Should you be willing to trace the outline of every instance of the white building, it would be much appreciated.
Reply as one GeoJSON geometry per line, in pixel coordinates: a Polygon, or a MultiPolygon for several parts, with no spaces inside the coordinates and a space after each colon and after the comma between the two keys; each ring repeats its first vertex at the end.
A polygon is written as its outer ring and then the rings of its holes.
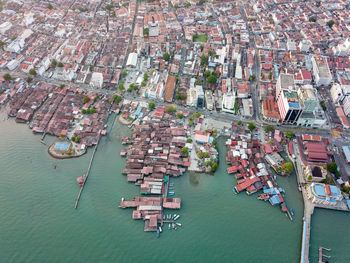
{"type": "Polygon", "coordinates": [[[311,60],[313,67],[313,73],[315,82],[317,86],[326,86],[331,84],[333,78],[328,65],[327,58],[323,56],[313,55],[315,56],[312,56],[311,60]]]}
{"type": "Polygon", "coordinates": [[[333,103],[338,104],[343,101],[346,97],[350,96],[350,86],[346,85],[347,86],[341,85],[338,83],[334,83],[336,84],[333,84],[330,90],[330,92],[333,103]]]}
{"type": "Polygon", "coordinates": [[[298,46],[299,46],[300,51],[304,52],[308,52],[311,46],[311,44],[309,40],[307,40],[305,39],[301,41],[298,46]]]}
{"type": "Polygon", "coordinates": [[[223,95],[222,102],[222,111],[224,112],[235,113],[234,107],[235,105],[235,95],[233,94],[229,94],[227,93],[223,95]]]}
{"type": "Polygon", "coordinates": [[[91,85],[94,87],[96,87],[101,88],[103,84],[103,74],[99,72],[93,72],[92,75],[91,79],[90,84],[91,85]]]}
{"type": "Polygon", "coordinates": [[[137,65],[137,61],[138,57],[137,53],[130,53],[128,57],[128,59],[126,65],[128,67],[136,67],[137,65]]]}
{"type": "Polygon", "coordinates": [[[350,100],[349,96],[346,96],[344,100],[343,101],[343,107],[345,115],[348,116],[350,115],[350,100]]]}
{"type": "Polygon", "coordinates": [[[350,54],[350,38],[348,38],[343,42],[338,44],[337,46],[332,48],[333,54],[336,56],[349,56],[350,54]]]}
{"type": "Polygon", "coordinates": [[[1,34],[5,34],[7,30],[8,30],[12,27],[12,23],[10,22],[5,22],[1,24],[0,27],[0,32],[1,34]]]}
{"type": "Polygon", "coordinates": [[[253,103],[251,98],[247,99],[242,99],[243,109],[242,115],[246,117],[252,117],[254,112],[253,109],[253,103]]]}

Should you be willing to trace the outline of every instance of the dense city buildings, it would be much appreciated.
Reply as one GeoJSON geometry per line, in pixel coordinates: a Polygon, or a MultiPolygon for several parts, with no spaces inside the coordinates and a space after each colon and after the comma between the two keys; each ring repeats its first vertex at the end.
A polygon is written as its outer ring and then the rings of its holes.
{"type": "MultiPolygon", "coordinates": [[[[234,175],[235,181],[231,187],[235,194],[244,191],[250,195],[261,190],[260,199],[279,206],[292,221],[292,216],[283,197],[286,192],[276,184],[276,175],[287,176],[297,174],[299,190],[303,193],[305,208],[303,249],[308,248],[307,233],[310,229],[312,209],[318,207],[348,211],[350,207],[348,197],[350,190],[350,123],[350,6],[347,0],[322,1],[244,0],[231,1],[163,0],[154,1],[124,0],[84,0],[33,1],[9,0],[0,2],[0,104],[9,117],[20,123],[27,123],[33,133],[41,134],[43,143],[46,135],[54,135],[57,140],[48,149],[54,158],[78,157],[94,146],[94,154],[101,137],[107,133],[107,123],[110,116],[133,129],[132,137],[123,137],[122,142],[129,147],[119,153],[127,159],[124,172],[127,181],[140,185],[140,194],[158,197],[136,197],[131,201],[121,201],[120,207],[135,207],[132,218],[145,220],[145,231],[159,231],[158,225],[169,223],[169,228],[177,228],[176,216],[168,218],[163,209],[180,209],[182,199],[169,197],[169,178],[184,175],[186,171],[214,173],[219,165],[217,137],[228,136],[226,161],[229,166],[227,172],[234,175]]],[[[88,172],[77,180],[83,189],[88,172]]],[[[302,250],[302,262],[308,262],[308,253],[302,250]]]]}

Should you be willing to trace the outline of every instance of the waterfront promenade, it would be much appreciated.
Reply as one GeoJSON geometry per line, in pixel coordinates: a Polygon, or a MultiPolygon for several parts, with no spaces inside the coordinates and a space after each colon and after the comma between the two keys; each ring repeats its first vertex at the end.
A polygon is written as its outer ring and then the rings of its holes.
{"type": "Polygon", "coordinates": [[[297,181],[302,193],[304,204],[303,230],[302,235],[301,254],[300,259],[300,263],[309,263],[309,250],[310,246],[311,226],[311,221],[313,212],[315,207],[320,208],[336,210],[350,212],[346,204],[345,199],[333,206],[320,204],[316,204],[312,203],[307,194],[308,189],[311,184],[306,181],[304,175],[301,164],[302,164],[300,157],[299,149],[297,144],[294,144],[294,148],[297,158],[296,167],[297,181]]]}

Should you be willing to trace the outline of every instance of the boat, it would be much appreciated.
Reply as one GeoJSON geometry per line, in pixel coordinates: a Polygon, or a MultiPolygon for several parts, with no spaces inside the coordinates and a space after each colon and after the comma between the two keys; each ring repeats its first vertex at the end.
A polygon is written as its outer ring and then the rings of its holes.
{"type": "Polygon", "coordinates": [[[175,225],[176,224],[172,223],[172,228],[175,229],[175,225]]]}
{"type": "Polygon", "coordinates": [[[160,225],[159,228],[159,232],[162,233],[162,229],[160,225]]]}
{"type": "Polygon", "coordinates": [[[166,217],[164,216],[166,215],[163,215],[163,219],[164,221],[166,217]]]}
{"type": "Polygon", "coordinates": [[[176,223],[177,226],[182,226],[182,224],[180,223],[176,223]]]}
{"type": "Polygon", "coordinates": [[[168,196],[169,195],[170,196],[174,196],[175,193],[173,192],[169,192],[168,196]]]}
{"type": "Polygon", "coordinates": [[[174,217],[174,220],[177,220],[180,216],[181,215],[176,215],[176,217],[174,217]]]}
{"type": "Polygon", "coordinates": [[[178,214],[174,214],[172,218],[174,220],[177,215],[178,214]]]}
{"type": "Polygon", "coordinates": [[[123,196],[121,200],[123,202],[125,199],[123,196]]]}
{"type": "Polygon", "coordinates": [[[161,237],[160,236],[160,233],[158,228],[157,233],[157,238],[161,237]]]}
{"type": "Polygon", "coordinates": [[[169,222],[168,229],[171,230],[171,224],[169,222]]]}
{"type": "Polygon", "coordinates": [[[83,185],[85,181],[85,174],[81,176],[76,179],[79,186],[83,186],[83,185]]]}
{"type": "Polygon", "coordinates": [[[294,211],[291,207],[290,212],[293,217],[294,215],[294,211]]]}

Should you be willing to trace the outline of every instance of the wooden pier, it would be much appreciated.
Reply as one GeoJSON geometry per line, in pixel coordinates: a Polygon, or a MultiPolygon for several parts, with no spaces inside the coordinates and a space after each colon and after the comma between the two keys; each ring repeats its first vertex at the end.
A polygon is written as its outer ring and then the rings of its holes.
{"type": "Polygon", "coordinates": [[[323,257],[327,258],[331,258],[331,256],[325,255],[323,254],[323,250],[330,251],[331,249],[323,247],[319,247],[319,256],[318,263],[326,263],[323,261],[323,257]]]}
{"type": "Polygon", "coordinates": [[[91,167],[93,162],[94,157],[99,143],[101,136],[100,136],[95,147],[91,157],[87,172],[86,173],[84,176],[84,180],[82,186],[81,184],[80,190],[76,199],[75,203],[74,208],[77,209],[81,195],[85,185],[90,172],[91,167]]]}

